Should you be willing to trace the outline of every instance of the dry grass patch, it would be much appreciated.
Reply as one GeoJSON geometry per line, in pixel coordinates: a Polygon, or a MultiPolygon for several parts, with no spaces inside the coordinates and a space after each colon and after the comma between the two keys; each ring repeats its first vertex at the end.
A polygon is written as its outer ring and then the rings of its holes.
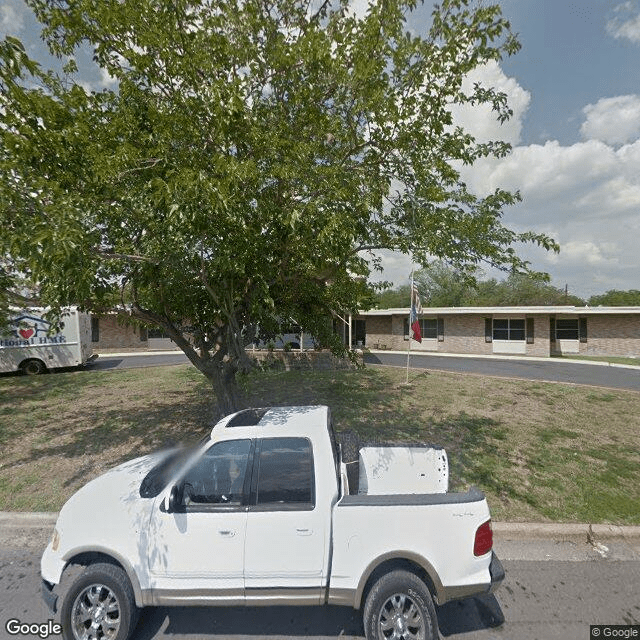
{"type": "MultiPolygon", "coordinates": [[[[355,429],[366,442],[429,442],[446,446],[450,458],[452,489],[463,489],[473,483],[486,491],[496,520],[555,520],[640,524],[640,393],[437,372],[412,372],[409,386],[404,385],[405,373],[401,370],[372,368],[358,371],[254,373],[243,381],[249,405],[258,406],[308,404],[329,404],[338,429],[355,429]]],[[[181,366],[108,372],[83,372],[32,377],[0,377],[0,446],[3,452],[0,468],[0,510],[55,510],[83,483],[122,461],[151,451],[172,441],[197,439],[207,432],[216,408],[206,382],[192,367],[181,366]]]]}

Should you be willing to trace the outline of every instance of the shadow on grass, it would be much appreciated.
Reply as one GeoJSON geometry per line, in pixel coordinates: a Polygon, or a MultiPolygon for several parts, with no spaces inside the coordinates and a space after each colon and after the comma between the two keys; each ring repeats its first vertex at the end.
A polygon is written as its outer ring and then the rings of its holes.
{"type": "Polygon", "coordinates": [[[211,394],[205,395],[206,389],[200,389],[198,393],[183,394],[176,392],[163,398],[164,402],[154,402],[135,407],[102,407],[84,408],[72,417],[67,416],[63,427],[52,418],[39,420],[45,424],[34,429],[38,435],[35,442],[21,455],[4,463],[3,470],[19,467],[46,459],[82,459],[75,473],[64,480],[63,486],[70,486],[80,479],[86,479],[93,469],[101,471],[136,457],[180,443],[190,443],[198,440],[211,431],[213,411],[215,407],[211,394]]]}

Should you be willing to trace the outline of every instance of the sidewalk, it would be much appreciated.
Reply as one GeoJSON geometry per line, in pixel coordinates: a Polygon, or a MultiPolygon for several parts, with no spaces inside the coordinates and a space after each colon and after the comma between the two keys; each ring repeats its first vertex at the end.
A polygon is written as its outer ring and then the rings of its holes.
{"type": "MultiPolygon", "coordinates": [[[[572,561],[590,561],[604,559],[619,561],[640,561],[640,526],[592,525],[577,523],[523,523],[493,522],[494,541],[495,549],[502,560],[544,561],[549,560],[572,561]]],[[[57,517],[57,513],[42,513],[0,512],[0,544],[4,547],[25,548],[44,547],[50,538],[57,517]]]]}

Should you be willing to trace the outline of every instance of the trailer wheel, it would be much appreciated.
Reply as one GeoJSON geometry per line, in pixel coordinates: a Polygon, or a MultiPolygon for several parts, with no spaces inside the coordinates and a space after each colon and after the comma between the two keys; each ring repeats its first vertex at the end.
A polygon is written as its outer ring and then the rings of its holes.
{"type": "Polygon", "coordinates": [[[127,575],[120,567],[105,563],[98,563],[87,567],[71,586],[64,599],[61,611],[61,619],[64,640],[87,640],[91,638],[109,640],[126,640],[131,635],[136,623],[138,614],[131,585],[127,575]]]}
{"type": "Polygon", "coordinates": [[[363,623],[367,640],[436,640],[440,637],[433,600],[428,588],[418,576],[406,570],[395,570],[380,577],[370,590],[365,603],[363,615],[363,623]]]}
{"type": "Polygon", "coordinates": [[[30,375],[38,375],[44,373],[47,369],[45,363],[38,359],[29,359],[20,364],[20,368],[25,374],[30,375]]]}

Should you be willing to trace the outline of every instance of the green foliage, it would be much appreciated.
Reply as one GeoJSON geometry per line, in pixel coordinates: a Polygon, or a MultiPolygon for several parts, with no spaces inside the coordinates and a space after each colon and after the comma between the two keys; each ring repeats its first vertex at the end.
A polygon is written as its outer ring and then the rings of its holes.
{"type": "Polygon", "coordinates": [[[234,374],[251,366],[243,347],[254,339],[258,326],[269,334],[283,318],[292,318],[337,353],[343,347],[331,332],[327,314],[353,311],[369,304],[369,252],[383,248],[411,253],[424,264],[435,255],[462,269],[484,262],[519,272],[528,268],[511,246],[522,240],[556,250],[558,245],[544,235],[514,232],[501,223],[502,210],[520,197],[499,189],[484,199],[469,193],[456,168],[487,156],[505,156],[510,146],[500,142],[479,143],[461,128],[452,126],[451,107],[457,104],[490,104],[501,122],[511,115],[504,93],[478,84],[467,94],[462,89],[463,76],[475,67],[518,51],[518,45],[497,6],[470,6],[468,0],[447,0],[434,9],[431,28],[421,37],[406,30],[406,15],[416,7],[413,0],[374,0],[363,18],[353,16],[345,0],[323,2],[314,14],[303,0],[222,0],[214,5],[181,0],[98,2],[91,0],[27,0],[43,26],[43,36],[53,54],[69,58],[82,43],[93,48],[96,64],[118,81],[118,91],[90,92],[66,77],[62,81],[30,60],[18,39],[6,38],[0,45],[0,194],[0,255],[12,257],[14,273],[26,274],[38,288],[42,303],[57,306],[73,303],[95,311],[117,307],[135,319],[161,327],[213,383],[223,411],[234,407],[234,374]]]}
{"type": "Polygon", "coordinates": [[[402,308],[410,306],[410,285],[402,285],[392,289],[388,289],[380,293],[376,297],[376,307],[381,309],[402,308]]]}
{"type": "MultiPolygon", "coordinates": [[[[511,273],[508,278],[499,281],[494,278],[486,280],[478,280],[471,277],[466,272],[453,268],[442,261],[438,261],[414,273],[414,279],[420,293],[423,306],[437,307],[488,306],[530,306],[567,305],[584,306],[584,300],[550,284],[547,275],[536,273],[523,274],[511,273]]],[[[377,307],[382,308],[405,307],[410,305],[409,288],[407,284],[392,290],[388,290],[378,296],[377,307]]]]}
{"type": "Polygon", "coordinates": [[[640,290],[631,289],[626,291],[609,290],[603,294],[592,296],[589,300],[589,306],[640,306],[640,290]]]}

